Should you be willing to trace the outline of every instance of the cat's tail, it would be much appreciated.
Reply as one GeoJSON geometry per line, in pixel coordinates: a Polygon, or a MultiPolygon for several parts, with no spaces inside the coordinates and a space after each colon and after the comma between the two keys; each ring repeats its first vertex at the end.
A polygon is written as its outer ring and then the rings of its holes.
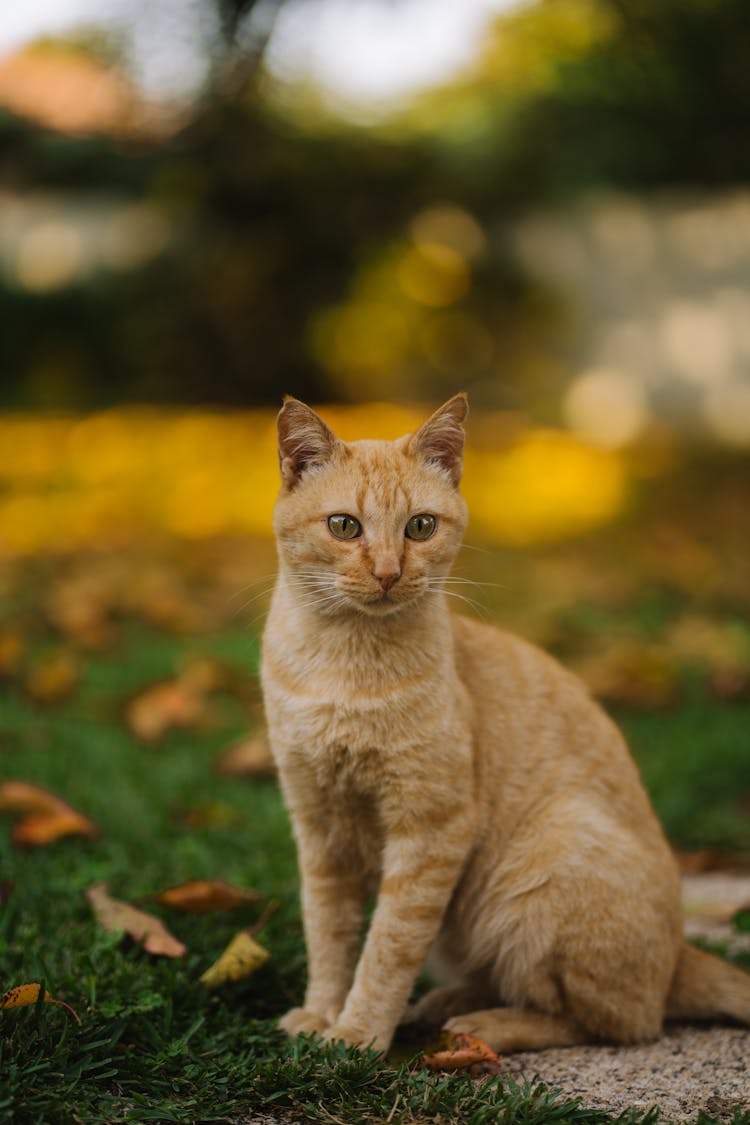
{"type": "Polygon", "coordinates": [[[719,957],[686,943],[682,947],[667,999],[666,1019],[707,1019],[718,1020],[730,1018],[750,1025],[750,975],[719,957]]]}

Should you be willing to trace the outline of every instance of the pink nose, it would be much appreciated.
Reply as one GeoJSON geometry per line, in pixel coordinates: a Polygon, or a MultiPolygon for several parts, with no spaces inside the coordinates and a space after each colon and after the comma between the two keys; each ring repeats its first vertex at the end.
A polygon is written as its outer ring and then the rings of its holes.
{"type": "Polygon", "coordinates": [[[386,592],[393,586],[400,576],[400,570],[395,571],[387,571],[381,572],[373,571],[373,575],[379,582],[384,592],[386,592]]]}

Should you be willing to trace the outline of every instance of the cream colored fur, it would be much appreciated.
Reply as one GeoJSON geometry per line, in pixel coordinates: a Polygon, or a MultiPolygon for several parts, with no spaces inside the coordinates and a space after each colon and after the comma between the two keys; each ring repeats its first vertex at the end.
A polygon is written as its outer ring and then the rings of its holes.
{"type": "Polygon", "coordinates": [[[311,409],[289,398],[278,417],[282,487],[274,514],[280,569],[263,641],[262,675],[270,737],[298,848],[309,979],[303,1007],[289,1011],[280,1024],[291,1034],[307,1032],[386,1049],[401,1018],[424,1018],[476,1033],[502,1051],[602,1039],[624,1043],[658,1036],[665,1016],[750,1019],[750,976],[683,943],[678,872],[621,734],[576,679],[552,659],[518,638],[448,611],[449,572],[466,524],[466,507],[458,491],[466,401],[456,395],[416,432],[394,442],[340,442],[311,409]],[[407,1009],[412,986],[427,957],[446,983],[407,1009]],[[423,542],[404,536],[408,518],[421,512],[437,516],[436,532],[423,542]],[[327,522],[335,513],[357,518],[363,534],[348,540],[336,539],[327,522]],[[365,902],[374,893],[378,900],[360,953],[365,902]]]}

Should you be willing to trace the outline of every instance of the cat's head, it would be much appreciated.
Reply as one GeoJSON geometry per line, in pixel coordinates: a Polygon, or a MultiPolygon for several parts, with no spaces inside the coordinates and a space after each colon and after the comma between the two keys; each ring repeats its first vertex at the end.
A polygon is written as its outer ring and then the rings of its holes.
{"type": "Polygon", "coordinates": [[[415,432],[391,442],[368,440],[346,443],[339,439],[313,410],[294,398],[287,398],[278,417],[279,449],[282,485],[274,512],[274,526],[285,575],[299,601],[328,614],[357,611],[375,615],[394,613],[438,587],[458,551],[467,520],[467,508],[457,488],[461,477],[464,436],[462,424],[468,409],[465,395],[457,395],[444,404],[415,432]]]}

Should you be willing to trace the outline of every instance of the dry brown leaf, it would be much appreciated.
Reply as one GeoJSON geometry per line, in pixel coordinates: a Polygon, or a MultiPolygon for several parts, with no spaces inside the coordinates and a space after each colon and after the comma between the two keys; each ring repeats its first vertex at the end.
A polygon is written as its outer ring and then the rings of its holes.
{"type": "Polygon", "coordinates": [[[11,628],[4,628],[0,634],[0,679],[14,679],[20,672],[26,646],[23,636],[18,630],[11,628]]]}
{"type": "MultiPolygon", "coordinates": [[[[0,995],[0,1010],[34,1005],[38,1002],[42,986],[36,983],[17,986],[0,995]]],[[[53,997],[46,989],[43,998],[44,1002],[56,1004],[63,1007],[71,1013],[80,1025],[81,1021],[76,1011],[67,1003],[53,997]]]]}
{"type": "Polygon", "coordinates": [[[576,663],[576,669],[594,694],[606,702],[630,707],[651,709],[667,707],[676,702],[679,686],[679,668],[674,656],[665,645],[632,637],[622,639],[609,645],[605,651],[593,653],[576,663]]]}
{"type": "Polygon", "coordinates": [[[215,692],[225,689],[231,680],[231,674],[226,666],[222,662],[211,657],[192,657],[184,666],[180,672],[178,678],[189,687],[199,693],[215,692]]]}
{"type": "Polygon", "coordinates": [[[156,902],[181,912],[199,914],[220,911],[234,910],[241,906],[260,901],[262,897],[256,890],[240,888],[221,880],[210,880],[196,879],[167,889],[153,897],[156,902]]]}
{"type": "Polygon", "coordinates": [[[117,639],[118,631],[112,619],[112,614],[115,592],[112,588],[110,579],[97,573],[86,572],[58,582],[52,587],[45,601],[45,615],[51,624],[79,647],[89,650],[100,651],[111,647],[117,639]]]}
{"type": "Polygon", "coordinates": [[[480,1065],[495,1064],[499,1062],[499,1055],[486,1043],[477,1037],[464,1033],[445,1032],[441,1035],[440,1049],[432,1054],[424,1056],[423,1063],[426,1068],[440,1070],[462,1070],[480,1065]]]}
{"type": "Polygon", "coordinates": [[[694,875],[709,872],[750,872],[750,853],[731,851],[713,848],[701,848],[688,851],[681,850],[675,853],[676,858],[682,874],[687,875],[694,875]]]}
{"type": "Polygon", "coordinates": [[[172,569],[157,570],[139,574],[136,587],[129,591],[128,604],[130,609],[156,628],[179,634],[194,632],[205,625],[204,615],[194,597],[189,594],[172,569]]]}
{"type": "Polygon", "coordinates": [[[216,762],[216,771],[223,775],[238,776],[273,776],[276,771],[270,748],[266,731],[261,730],[228,748],[216,762]]]}
{"type": "Polygon", "coordinates": [[[17,779],[6,779],[0,782],[0,812],[19,813],[48,811],[65,804],[52,792],[32,783],[17,779]]]}
{"type": "Polygon", "coordinates": [[[693,614],[686,614],[675,623],[669,634],[669,645],[678,657],[688,664],[700,667],[706,672],[714,694],[721,699],[742,698],[750,692],[750,634],[744,624],[731,621],[719,621],[693,614]]]}
{"type": "Polygon", "coordinates": [[[17,821],[12,830],[11,837],[13,843],[23,846],[45,846],[65,837],[72,836],[83,836],[94,837],[98,835],[97,829],[89,819],[72,809],[49,813],[29,814],[17,821]]]}
{"type": "Polygon", "coordinates": [[[230,828],[244,822],[245,818],[238,808],[226,802],[216,800],[197,806],[193,806],[185,809],[179,814],[181,822],[189,829],[222,828],[230,828]]]}
{"type": "Polygon", "coordinates": [[[139,738],[148,742],[156,741],[171,728],[188,728],[198,724],[206,715],[206,702],[204,692],[192,683],[179,678],[155,684],[131,700],[126,709],[126,721],[131,731],[139,738]]]}
{"type": "Polygon", "coordinates": [[[44,704],[56,704],[69,697],[80,681],[80,664],[72,652],[60,651],[48,655],[40,659],[28,670],[24,679],[24,687],[28,695],[36,702],[44,704]]]}
{"type": "Polygon", "coordinates": [[[25,846],[44,846],[66,836],[77,835],[95,838],[99,833],[97,827],[89,818],[78,812],[52,792],[22,780],[8,779],[0,782],[0,812],[21,814],[12,831],[11,838],[15,844],[25,846]]]}
{"type": "Polygon", "coordinates": [[[160,920],[153,916],[109,895],[107,884],[99,882],[86,889],[86,895],[98,922],[103,929],[111,932],[124,931],[135,941],[143,945],[144,949],[149,953],[176,958],[184,955],[187,947],[172,936],[160,920]]]}
{"type": "Polygon", "coordinates": [[[201,982],[212,988],[226,982],[234,982],[249,976],[262,966],[269,959],[270,954],[247,930],[243,930],[234,937],[216,962],[207,969],[200,977],[201,982]]]}

